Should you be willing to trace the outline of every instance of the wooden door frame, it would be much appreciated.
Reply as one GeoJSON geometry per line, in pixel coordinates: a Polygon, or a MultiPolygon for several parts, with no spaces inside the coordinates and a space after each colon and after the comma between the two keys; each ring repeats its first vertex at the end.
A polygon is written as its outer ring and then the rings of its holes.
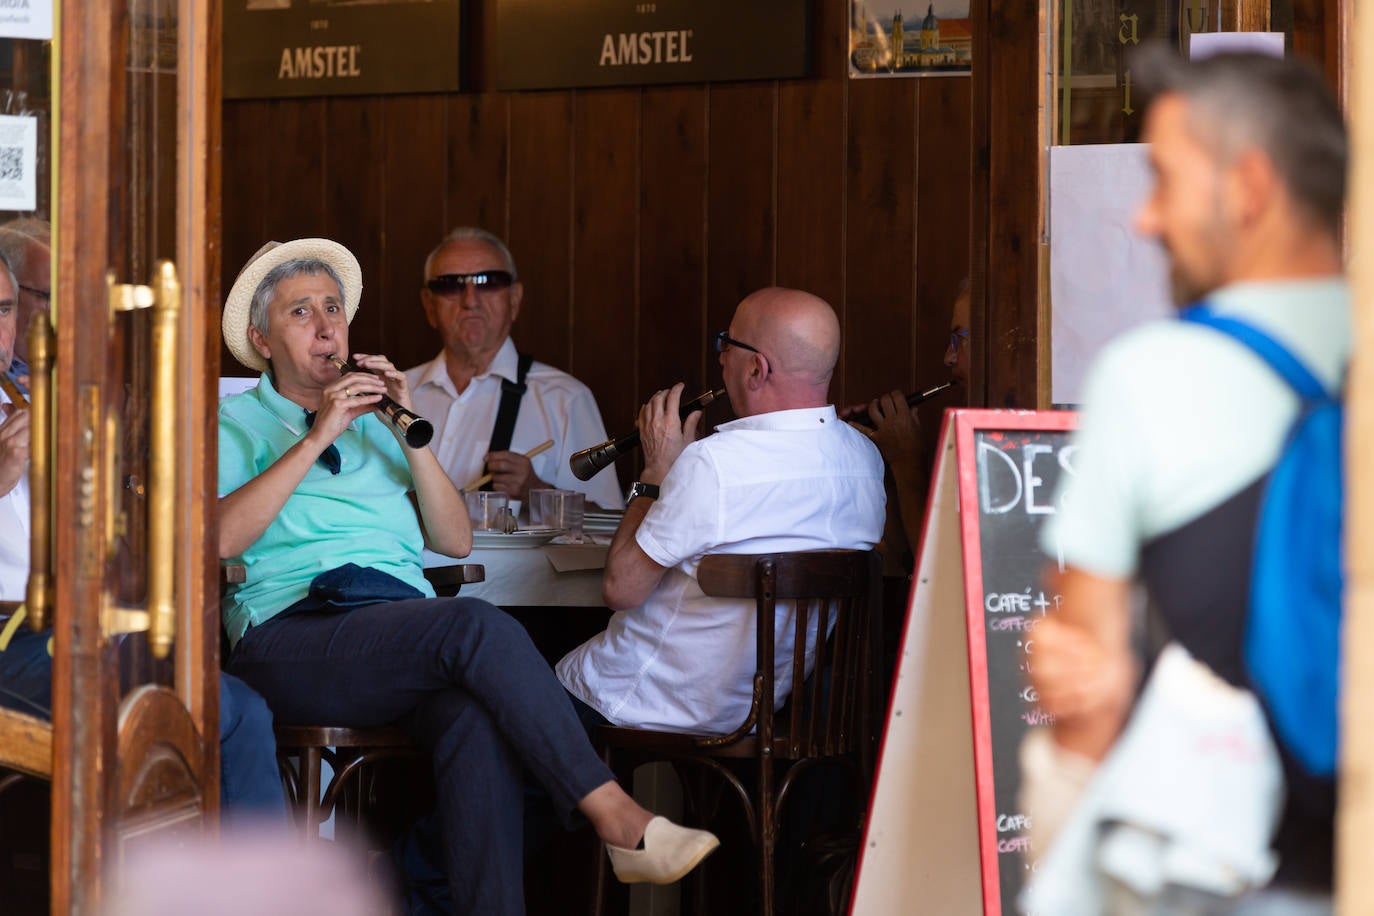
{"type": "MultiPolygon", "coordinates": [[[[112,0],[59,0],[57,51],[60,60],[55,142],[58,182],[53,254],[55,306],[61,323],[54,352],[55,428],[52,505],[54,552],[54,749],[52,859],[52,912],[97,913],[106,897],[119,766],[114,728],[118,700],[113,655],[101,630],[106,548],[103,536],[111,509],[83,481],[82,441],[94,432],[95,448],[102,447],[100,388],[111,383],[104,334],[108,304],[104,271],[115,263],[109,230],[123,215],[116,212],[120,134],[110,113],[122,110],[125,72],[115,50],[123,47],[128,26],[112,0]],[[76,696],[96,697],[98,715],[73,707],[76,696]]],[[[193,546],[191,561],[177,563],[176,691],[201,739],[205,823],[213,830],[218,806],[218,618],[215,508],[215,411],[218,371],[219,179],[219,0],[178,0],[178,196],[183,202],[175,252],[183,289],[183,316],[176,342],[182,367],[180,449],[176,505],[177,544],[193,546]]],[[[149,278],[118,277],[120,282],[147,283],[149,278]]]]}

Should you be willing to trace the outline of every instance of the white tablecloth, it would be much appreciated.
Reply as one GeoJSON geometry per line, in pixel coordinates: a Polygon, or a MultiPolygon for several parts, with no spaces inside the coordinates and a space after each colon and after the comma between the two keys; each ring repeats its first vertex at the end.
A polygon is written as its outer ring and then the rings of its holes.
{"type": "Polygon", "coordinates": [[[468,557],[459,559],[424,550],[424,565],[428,567],[465,563],[481,563],[485,569],[485,581],[462,586],[460,597],[477,597],[501,607],[535,606],[603,607],[602,578],[608,546],[603,543],[580,545],[551,544],[535,548],[497,549],[475,548],[468,557]]]}

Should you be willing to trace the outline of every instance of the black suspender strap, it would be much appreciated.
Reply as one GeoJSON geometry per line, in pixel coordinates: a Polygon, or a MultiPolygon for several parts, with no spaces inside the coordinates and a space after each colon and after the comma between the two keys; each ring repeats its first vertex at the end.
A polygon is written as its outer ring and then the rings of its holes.
{"type": "MultiPolygon", "coordinates": [[[[502,393],[491,437],[488,451],[492,452],[509,450],[521,400],[527,389],[526,378],[533,361],[532,354],[518,353],[517,378],[514,383],[502,378],[502,393]]],[[[491,490],[492,486],[489,481],[482,489],[491,490]]]]}

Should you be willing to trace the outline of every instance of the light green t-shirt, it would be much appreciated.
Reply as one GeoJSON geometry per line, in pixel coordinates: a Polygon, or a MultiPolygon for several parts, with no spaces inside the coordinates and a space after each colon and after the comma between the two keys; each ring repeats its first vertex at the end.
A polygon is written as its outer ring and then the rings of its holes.
{"type": "MultiPolygon", "coordinates": [[[[1246,346],[1211,328],[1174,319],[1146,324],[1121,336],[1101,351],[1085,383],[1083,409],[1070,460],[1073,473],[1062,478],[1058,511],[1041,533],[1041,547],[1053,558],[1103,578],[1127,578],[1135,572],[1142,545],[1203,515],[1269,472],[1276,460],[1299,406],[1294,390],[1246,346]]],[[[1284,345],[1329,388],[1339,387],[1351,347],[1348,289],[1341,279],[1236,284],[1217,291],[1205,300],[1215,313],[1249,321],[1284,345]]]]}
{"type": "MultiPolygon", "coordinates": [[[[264,622],[307,596],[311,581],[322,572],[350,563],[381,570],[431,597],[435,594],[422,571],[423,534],[409,494],[414,485],[400,443],[374,414],[360,416],[336,441],[342,468],[337,476],[317,461],[261,537],[232,562],[246,566],[246,583],[228,587],[222,599],[222,617],[231,641],[236,643],[250,625],[264,622]]],[[[304,410],[278,393],[265,373],[256,388],[222,400],[219,410],[218,492],[222,498],[262,473],[306,433],[304,410]]]]}

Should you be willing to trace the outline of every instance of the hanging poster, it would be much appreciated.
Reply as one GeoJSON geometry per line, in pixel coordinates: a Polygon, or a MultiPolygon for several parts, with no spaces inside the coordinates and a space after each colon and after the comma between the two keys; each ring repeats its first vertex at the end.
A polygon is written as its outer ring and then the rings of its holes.
{"type": "Polygon", "coordinates": [[[53,36],[53,0],[11,0],[11,2],[0,2],[0,38],[15,38],[51,40],[53,36]]]}
{"type": "Polygon", "coordinates": [[[37,205],[37,173],[38,118],[33,116],[0,115],[0,211],[34,211],[37,205]]]}
{"type": "Polygon", "coordinates": [[[894,76],[941,76],[970,74],[972,64],[972,34],[967,0],[850,0],[850,43],[849,70],[851,77],[894,76]]]}
{"type": "Polygon", "coordinates": [[[225,0],[223,11],[223,78],[225,99],[457,91],[459,87],[460,0],[225,0]]]}

